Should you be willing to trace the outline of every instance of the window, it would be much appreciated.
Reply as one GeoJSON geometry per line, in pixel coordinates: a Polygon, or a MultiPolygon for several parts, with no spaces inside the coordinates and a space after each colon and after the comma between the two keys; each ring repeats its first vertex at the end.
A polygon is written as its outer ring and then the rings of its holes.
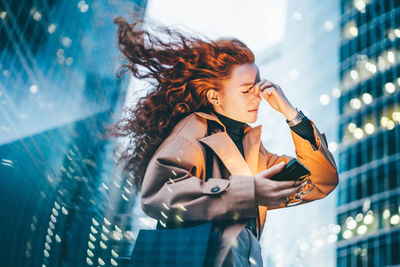
{"type": "Polygon", "coordinates": [[[375,267],[376,265],[374,261],[375,258],[374,255],[375,250],[374,243],[373,239],[369,239],[368,241],[367,256],[367,267],[375,267]]]}
{"type": "Polygon", "coordinates": [[[377,266],[386,266],[388,264],[387,259],[387,251],[386,236],[381,236],[379,239],[379,265],[377,266]]]}
{"type": "Polygon", "coordinates": [[[367,184],[366,192],[367,196],[371,196],[373,193],[373,188],[374,188],[373,184],[374,180],[373,171],[371,170],[370,169],[367,173],[367,181],[366,186],[367,184]]]}
{"type": "Polygon", "coordinates": [[[389,164],[388,178],[389,182],[389,190],[397,188],[397,171],[396,166],[398,164],[394,161],[389,164]]]}
{"type": "Polygon", "coordinates": [[[358,200],[362,198],[363,188],[363,183],[361,177],[362,176],[357,176],[355,177],[356,181],[356,200],[358,200]]]}
{"type": "Polygon", "coordinates": [[[367,163],[372,161],[376,158],[374,158],[373,143],[373,138],[368,138],[366,142],[367,143],[366,146],[367,146],[366,153],[366,159],[367,163]]]}
{"type": "Polygon", "coordinates": [[[384,141],[383,134],[381,133],[379,133],[377,137],[376,155],[376,158],[380,159],[381,158],[384,156],[384,141]]]}
{"type": "Polygon", "coordinates": [[[399,253],[400,249],[400,243],[399,245],[400,239],[400,233],[398,232],[392,232],[391,237],[391,265],[400,264],[400,257],[399,253]]]}
{"type": "Polygon", "coordinates": [[[386,191],[388,188],[388,180],[386,176],[385,175],[384,166],[380,165],[377,170],[377,174],[378,188],[379,188],[378,191],[380,193],[386,191]]]}

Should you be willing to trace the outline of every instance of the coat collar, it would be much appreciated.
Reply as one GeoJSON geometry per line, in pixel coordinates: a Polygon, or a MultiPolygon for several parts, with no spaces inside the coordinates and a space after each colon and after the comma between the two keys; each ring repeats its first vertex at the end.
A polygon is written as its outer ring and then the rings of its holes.
{"type": "Polygon", "coordinates": [[[215,121],[223,127],[224,131],[219,131],[210,135],[198,139],[199,141],[204,143],[210,147],[218,156],[231,174],[246,175],[255,175],[258,171],[258,161],[261,138],[262,125],[252,127],[246,123],[244,130],[243,145],[245,159],[243,157],[233,141],[226,132],[226,127],[218,118],[214,113],[194,112],[197,115],[206,119],[215,121]]]}

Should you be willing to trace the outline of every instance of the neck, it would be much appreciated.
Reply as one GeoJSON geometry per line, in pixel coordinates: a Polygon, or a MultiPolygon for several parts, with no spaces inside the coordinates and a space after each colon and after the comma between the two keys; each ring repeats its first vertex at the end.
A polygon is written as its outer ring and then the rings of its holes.
{"type": "Polygon", "coordinates": [[[243,133],[244,127],[246,123],[241,122],[228,117],[219,113],[215,112],[214,112],[215,114],[218,118],[225,126],[227,130],[228,133],[231,133],[237,135],[243,135],[243,133]]]}

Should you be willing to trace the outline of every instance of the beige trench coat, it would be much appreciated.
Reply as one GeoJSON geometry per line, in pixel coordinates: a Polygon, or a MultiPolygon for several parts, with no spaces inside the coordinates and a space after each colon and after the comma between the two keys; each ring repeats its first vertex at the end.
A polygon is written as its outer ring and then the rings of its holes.
{"type": "MultiPolygon", "coordinates": [[[[146,170],[141,192],[141,205],[144,212],[149,216],[168,224],[170,220],[178,221],[211,220],[223,222],[221,243],[217,256],[216,266],[221,266],[231,247],[236,241],[237,236],[251,218],[259,216],[258,230],[261,235],[265,222],[267,210],[286,207],[284,205],[273,207],[258,206],[258,214],[255,198],[254,181],[252,176],[282,161],[288,162],[293,156],[274,154],[265,149],[260,140],[262,125],[254,127],[246,124],[243,144],[245,159],[241,154],[232,140],[226,132],[225,127],[213,113],[195,112],[180,120],[170,134],[162,143],[153,155],[146,170]],[[212,177],[205,183],[205,144],[213,150],[213,164],[212,177]],[[207,120],[213,120],[223,126],[214,128],[212,133],[207,136],[207,120]]],[[[337,168],[333,156],[328,150],[325,134],[319,132],[314,123],[310,120],[313,127],[317,148],[313,147],[308,140],[302,138],[290,129],[296,152],[296,158],[308,168],[311,173],[310,178],[316,187],[312,191],[304,195],[302,204],[325,197],[337,186],[338,182],[337,168]]]]}

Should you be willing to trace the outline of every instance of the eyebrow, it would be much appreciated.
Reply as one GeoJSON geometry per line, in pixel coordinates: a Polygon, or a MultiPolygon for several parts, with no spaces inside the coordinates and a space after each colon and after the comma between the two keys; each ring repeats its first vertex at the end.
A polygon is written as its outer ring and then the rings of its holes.
{"type": "Polygon", "coordinates": [[[254,84],[254,82],[250,82],[252,83],[244,83],[240,85],[240,87],[245,86],[255,85],[254,84]]]}

